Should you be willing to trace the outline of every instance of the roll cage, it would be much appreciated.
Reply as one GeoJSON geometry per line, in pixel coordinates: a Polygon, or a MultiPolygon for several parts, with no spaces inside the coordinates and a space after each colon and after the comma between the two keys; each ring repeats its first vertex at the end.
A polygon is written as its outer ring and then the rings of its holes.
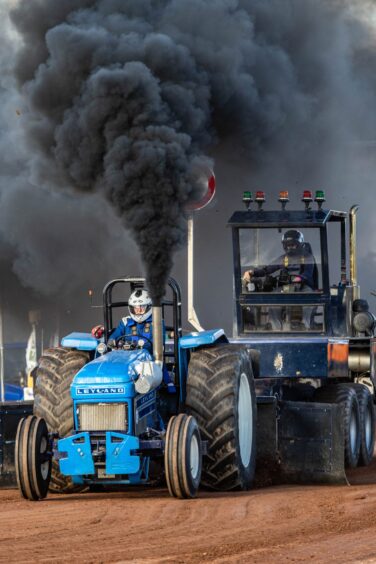
{"type": "MultiPolygon", "coordinates": [[[[169,297],[163,299],[161,304],[162,310],[162,316],[165,321],[165,312],[166,308],[171,308],[172,312],[172,324],[165,327],[167,333],[173,333],[173,351],[166,350],[166,346],[164,352],[165,362],[170,362],[175,364],[175,370],[178,382],[180,381],[179,364],[177,360],[179,357],[179,350],[178,345],[179,339],[182,335],[181,310],[181,293],[179,285],[173,278],[168,278],[169,297]]],[[[103,290],[104,331],[104,340],[107,344],[109,336],[113,330],[113,310],[121,307],[123,308],[128,306],[128,300],[113,301],[113,292],[115,287],[124,284],[129,286],[128,296],[138,288],[143,288],[145,285],[145,278],[141,277],[132,277],[127,277],[114,279],[108,282],[103,290]]]]}

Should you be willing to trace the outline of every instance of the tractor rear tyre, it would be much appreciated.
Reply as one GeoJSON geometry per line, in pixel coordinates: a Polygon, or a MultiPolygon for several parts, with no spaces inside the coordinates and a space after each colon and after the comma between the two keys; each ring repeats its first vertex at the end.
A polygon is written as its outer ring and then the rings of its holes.
{"type": "Polygon", "coordinates": [[[342,404],[343,408],[344,422],[344,436],[345,440],[344,449],[345,467],[350,468],[354,468],[358,465],[361,443],[361,426],[359,405],[357,395],[351,384],[345,383],[325,386],[316,390],[314,397],[315,402],[342,404]]]}
{"type": "MultiPolygon", "coordinates": [[[[46,350],[40,360],[37,372],[34,405],[34,414],[44,419],[51,433],[56,433],[62,438],[69,435],[73,430],[73,407],[70,392],[70,386],[75,375],[89,360],[89,353],[59,347],[46,350]]],[[[50,491],[57,493],[70,493],[82,490],[81,486],[76,486],[69,477],[62,475],[59,471],[58,461],[53,460],[50,487],[50,491]]]]}
{"type": "Polygon", "coordinates": [[[20,420],[17,430],[15,449],[15,463],[17,483],[22,496],[26,499],[33,501],[44,499],[47,494],[50,481],[52,462],[52,454],[50,448],[50,443],[47,426],[44,419],[34,416],[29,416],[20,420]]]}
{"type": "Polygon", "coordinates": [[[192,352],[188,372],[186,404],[186,411],[194,416],[198,422],[202,439],[208,442],[208,454],[203,460],[202,485],[222,492],[235,489],[248,490],[252,485],[255,471],[256,455],[256,397],[251,360],[246,347],[240,345],[222,344],[192,352]]]}
{"type": "Polygon", "coordinates": [[[167,430],[165,444],[165,456],[164,454],[166,480],[169,491],[172,497],[181,498],[192,498],[196,496],[200,484],[202,464],[202,449],[199,429],[196,420],[191,416],[184,414],[180,414],[170,418],[167,430]]]}
{"type": "Polygon", "coordinates": [[[360,453],[358,463],[359,466],[368,466],[372,461],[375,443],[375,413],[373,401],[373,398],[369,390],[365,385],[359,383],[355,383],[350,385],[356,392],[359,405],[360,417],[360,430],[361,436],[360,453]]]}

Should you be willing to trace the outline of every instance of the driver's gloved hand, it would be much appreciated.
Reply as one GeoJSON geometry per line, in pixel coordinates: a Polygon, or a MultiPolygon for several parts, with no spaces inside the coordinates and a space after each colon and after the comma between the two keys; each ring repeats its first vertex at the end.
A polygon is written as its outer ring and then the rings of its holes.
{"type": "Polygon", "coordinates": [[[92,336],[98,339],[99,339],[103,336],[104,332],[104,326],[102,325],[98,325],[94,327],[93,327],[91,331],[92,336]]]}
{"type": "Polygon", "coordinates": [[[253,277],[253,270],[247,270],[249,271],[245,271],[242,278],[242,282],[245,284],[249,283],[250,282],[252,277],[253,277]]]}
{"type": "Polygon", "coordinates": [[[107,344],[109,348],[116,348],[116,341],[113,339],[109,339],[107,344]]]}

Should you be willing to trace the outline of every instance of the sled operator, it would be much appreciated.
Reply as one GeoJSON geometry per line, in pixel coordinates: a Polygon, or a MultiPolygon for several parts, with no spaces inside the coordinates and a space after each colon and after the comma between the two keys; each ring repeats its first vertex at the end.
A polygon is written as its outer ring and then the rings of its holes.
{"type": "MultiPolygon", "coordinates": [[[[307,293],[311,293],[317,290],[318,283],[317,278],[317,266],[309,244],[304,242],[304,235],[299,231],[294,229],[286,231],[282,237],[282,245],[285,252],[274,260],[270,265],[252,270],[245,271],[242,279],[244,284],[250,283],[253,277],[264,277],[280,271],[279,277],[276,278],[276,286],[271,291],[275,293],[283,292],[283,284],[289,283],[294,284],[299,292],[307,293]]],[[[282,330],[281,307],[269,307],[269,316],[273,330],[282,330]]],[[[310,327],[312,307],[303,307],[303,319],[305,327],[309,329],[310,327]]]]}

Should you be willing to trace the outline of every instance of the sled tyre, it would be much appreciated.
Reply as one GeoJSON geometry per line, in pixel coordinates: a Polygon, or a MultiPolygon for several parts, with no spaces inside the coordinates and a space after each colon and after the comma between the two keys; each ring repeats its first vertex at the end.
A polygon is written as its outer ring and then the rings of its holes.
{"type": "Polygon", "coordinates": [[[323,387],[316,390],[314,397],[315,402],[342,404],[343,409],[344,443],[344,453],[345,467],[350,468],[355,468],[358,464],[361,442],[361,428],[359,404],[357,394],[352,384],[343,383],[323,387]]]}

